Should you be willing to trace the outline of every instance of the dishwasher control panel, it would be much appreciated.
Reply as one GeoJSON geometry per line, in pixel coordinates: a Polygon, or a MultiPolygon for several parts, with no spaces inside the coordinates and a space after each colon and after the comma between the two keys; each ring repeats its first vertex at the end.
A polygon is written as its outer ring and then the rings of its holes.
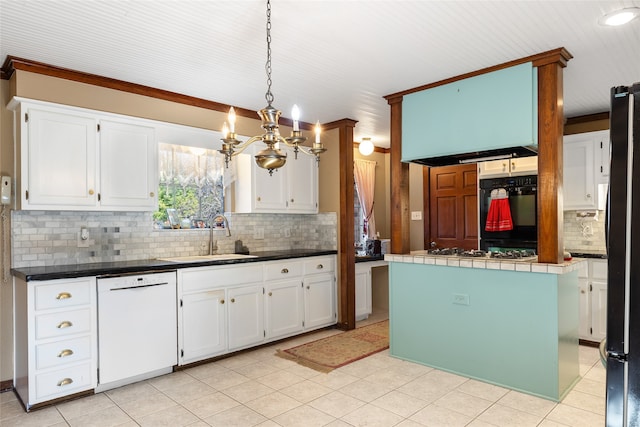
{"type": "Polygon", "coordinates": [[[134,275],[128,275],[115,277],[101,278],[98,279],[98,290],[100,291],[105,287],[112,290],[116,289],[120,289],[152,286],[164,284],[175,284],[176,280],[176,271],[171,272],[149,273],[134,275]]]}

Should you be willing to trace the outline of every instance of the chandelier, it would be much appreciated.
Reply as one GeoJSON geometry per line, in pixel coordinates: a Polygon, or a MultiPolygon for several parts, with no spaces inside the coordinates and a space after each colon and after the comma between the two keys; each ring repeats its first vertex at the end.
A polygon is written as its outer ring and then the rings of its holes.
{"type": "Polygon", "coordinates": [[[271,2],[267,0],[267,9],[266,13],[267,19],[266,29],[267,53],[267,59],[265,67],[267,79],[267,91],[265,95],[267,106],[257,112],[262,122],[261,126],[265,133],[251,138],[245,141],[238,140],[235,131],[235,110],[231,107],[228,116],[229,125],[225,122],[223,128],[222,149],[217,150],[225,156],[225,163],[227,167],[232,157],[240,153],[250,145],[261,140],[267,147],[260,151],[254,156],[256,164],[260,167],[268,170],[270,175],[277,169],[283,166],[286,162],[287,156],[279,148],[280,142],[292,148],[296,159],[299,152],[316,157],[316,161],[319,162],[319,155],[326,151],[320,140],[320,125],[318,121],[315,126],[315,141],[311,147],[306,147],[302,145],[306,140],[299,129],[299,117],[300,113],[296,104],[292,108],[293,130],[290,137],[281,137],[278,128],[278,120],[282,112],[271,105],[274,99],[271,89],[272,82],[271,75],[271,2]]]}

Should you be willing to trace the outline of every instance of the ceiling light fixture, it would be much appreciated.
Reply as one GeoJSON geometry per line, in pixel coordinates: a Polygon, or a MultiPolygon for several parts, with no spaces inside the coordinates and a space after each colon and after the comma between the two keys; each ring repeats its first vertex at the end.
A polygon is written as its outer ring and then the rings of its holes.
{"type": "Polygon", "coordinates": [[[277,169],[283,166],[286,162],[287,156],[279,148],[279,142],[292,147],[296,158],[299,152],[314,156],[319,163],[319,155],[326,151],[320,140],[320,125],[317,121],[315,128],[315,140],[311,148],[302,145],[306,140],[299,129],[299,120],[300,112],[296,104],[292,108],[293,130],[290,137],[281,137],[278,128],[278,122],[281,112],[271,105],[274,99],[271,89],[272,82],[271,75],[271,2],[267,0],[267,9],[266,13],[267,19],[266,29],[267,53],[267,59],[265,67],[267,79],[267,90],[265,97],[268,105],[263,109],[259,110],[258,114],[262,121],[262,127],[266,133],[252,137],[244,142],[238,140],[235,131],[235,112],[232,106],[228,115],[229,127],[225,121],[223,128],[222,149],[218,151],[225,155],[225,162],[227,166],[232,157],[240,153],[254,142],[261,141],[268,146],[255,155],[256,164],[260,167],[268,170],[270,175],[277,169]]]}
{"type": "Polygon", "coordinates": [[[363,156],[367,156],[373,153],[374,149],[374,146],[372,142],[371,143],[371,138],[362,138],[362,140],[358,146],[359,151],[363,156]]]}
{"type": "Polygon", "coordinates": [[[606,14],[599,19],[599,23],[602,25],[611,26],[618,26],[623,25],[631,21],[640,15],[640,8],[636,7],[626,8],[617,10],[606,14]]]}

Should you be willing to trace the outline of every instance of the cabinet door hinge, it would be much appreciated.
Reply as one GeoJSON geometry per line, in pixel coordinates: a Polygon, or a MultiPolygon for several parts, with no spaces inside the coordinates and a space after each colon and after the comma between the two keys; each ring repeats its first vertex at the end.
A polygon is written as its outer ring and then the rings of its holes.
{"type": "Polygon", "coordinates": [[[25,192],[25,197],[27,201],[29,198],[29,194],[27,189],[25,192]]]}
{"type": "Polygon", "coordinates": [[[184,351],[182,348],[180,351],[180,357],[183,358],[184,356],[184,351]]]}
{"type": "Polygon", "coordinates": [[[99,123],[95,126],[97,126],[97,132],[100,132],[101,128],[100,129],[100,124],[99,123]]]}
{"type": "Polygon", "coordinates": [[[183,301],[184,300],[180,299],[180,305],[178,306],[183,307],[183,301]]]}
{"type": "Polygon", "coordinates": [[[600,145],[601,150],[603,147],[603,143],[601,140],[600,145]]]}
{"type": "Polygon", "coordinates": [[[590,333],[592,336],[593,332],[593,328],[590,328],[590,333]]]}
{"type": "Polygon", "coordinates": [[[303,329],[305,327],[305,323],[303,319],[302,324],[303,329]]]}
{"type": "Polygon", "coordinates": [[[263,296],[265,293],[265,289],[263,286],[262,291],[263,289],[263,296]]]}
{"type": "Polygon", "coordinates": [[[600,172],[603,173],[603,166],[600,166],[600,172]]]}
{"type": "Polygon", "coordinates": [[[266,337],[266,332],[267,331],[263,330],[263,337],[266,337]]]}
{"type": "Polygon", "coordinates": [[[101,201],[101,195],[99,192],[97,195],[97,200],[100,201],[101,201]]]}
{"type": "Polygon", "coordinates": [[[25,122],[28,122],[29,118],[29,117],[28,113],[25,113],[25,122]]]}
{"type": "Polygon", "coordinates": [[[590,282],[589,287],[589,291],[592,292],[593,290],[592,284],[590,282]]]}
{"type": "Polygon", "coordinates": [[[97,372],[97,383],[100,384],[100,370],[98,367],[97,372]]]}

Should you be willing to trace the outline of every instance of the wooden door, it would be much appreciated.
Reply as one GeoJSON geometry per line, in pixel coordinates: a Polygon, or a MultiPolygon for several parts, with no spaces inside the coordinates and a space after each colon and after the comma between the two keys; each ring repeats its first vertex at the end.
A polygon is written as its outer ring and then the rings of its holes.
{"type": "Polygon", "coordinates": [[[460,165],[430,168],[428,174],[428,183],[425,181],[425,188],[429,188],[428,201],[429,205],[425,212],[429,212],[429,220],[425,222],[425,248],[429,248],[433,241],[439,247],[456,247],[468,250],[478,248],[478,220],[477,181],[477,168],[475,164],[460,165]]]}

